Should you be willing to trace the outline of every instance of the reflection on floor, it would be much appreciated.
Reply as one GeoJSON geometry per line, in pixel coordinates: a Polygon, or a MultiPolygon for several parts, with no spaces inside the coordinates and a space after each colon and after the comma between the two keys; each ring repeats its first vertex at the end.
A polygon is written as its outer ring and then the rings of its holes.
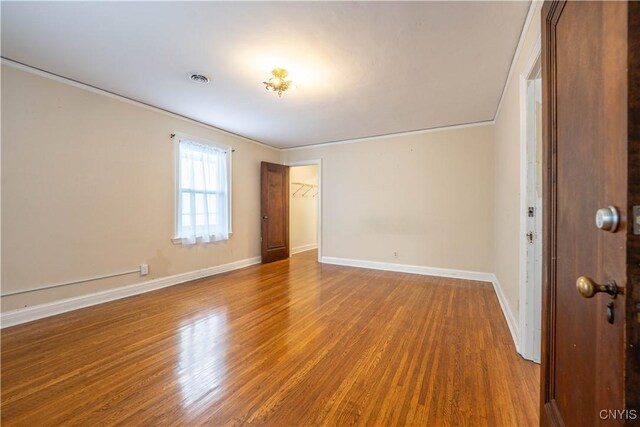
{"type": "Polygon", "coordinates": [[[274,425],[345,424],[537,426],[538,366],[517,356],[491,284],[485,283],[317,264],[315,251],[305,252],[284,261],[257,266],[5,329],[2,334],[2,425],[204,425],[256,423],[274,425]]]}

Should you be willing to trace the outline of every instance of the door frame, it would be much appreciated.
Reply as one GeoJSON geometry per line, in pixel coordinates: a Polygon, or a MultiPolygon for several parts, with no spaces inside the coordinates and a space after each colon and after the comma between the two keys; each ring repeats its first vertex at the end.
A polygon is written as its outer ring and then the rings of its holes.
{"type": "Polygon", "coordinates": [[[320,264],[322,261],[322,159],[299,160],[286,162],[285,165],[290,167],[303,166],[318,166],[317,181],[318,188],[317,197],[317,260],[320,264]]]}
{"type": "MultiPolygon", "coordinates": [[[[529,287],[527,248],[528,250],[527,231],[527,211],[529,204],[528,197],[528,168],[527,164],[528,158],[528,146],[530,142],[527,133],[528,109],[527,83],[536,71],[536,64],[541,71],[541,38],[539,35],[529,53],[528,58],[519,79],[520,110],[520,198],[519,273],[519,309],[517,351],[526,359],[540,363],[539,357],[536,361],[534,356],[536,352],[534,347],[535,323],[535,311],[542,312],[542,299],[534,298],[534,292],[542,293],[541,283],[537,283],[537,289],[529,287]]],[[[535,230],[539,231],[538,242],[533,244],[542,244],[542,230],[535,230]]],[[[542,216],[542,211],[534,213],[542,216]]],[[[539,346],[536,354],[541,354],[539,346]]],[[[544,194],[541,201],[544,205],[544,194]]]]}

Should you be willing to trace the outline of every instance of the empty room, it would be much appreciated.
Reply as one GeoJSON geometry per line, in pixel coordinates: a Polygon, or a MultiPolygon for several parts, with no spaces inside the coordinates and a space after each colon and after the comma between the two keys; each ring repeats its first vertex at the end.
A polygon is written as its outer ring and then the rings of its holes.
{"type": "Polygon", "coordinates": [[[0,419],[5,426],[202,426],[243,425],[294,426],[628,426],[640,424],[640,1],[5,1],[0,2],[0,192],[0,393],[0,419]]]}

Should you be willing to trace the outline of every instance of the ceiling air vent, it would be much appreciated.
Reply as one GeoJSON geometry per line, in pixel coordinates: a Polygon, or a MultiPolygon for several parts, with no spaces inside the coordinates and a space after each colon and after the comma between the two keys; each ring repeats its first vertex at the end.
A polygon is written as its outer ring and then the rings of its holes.
{"type": "Polygon", "coordinates": [[[210,80],[207,76],[199,74],[193,74],[191,75],[190,76],[190,80],[191,80],[198,83],[204,84],[208,84],[210,81],[210,80]]]}

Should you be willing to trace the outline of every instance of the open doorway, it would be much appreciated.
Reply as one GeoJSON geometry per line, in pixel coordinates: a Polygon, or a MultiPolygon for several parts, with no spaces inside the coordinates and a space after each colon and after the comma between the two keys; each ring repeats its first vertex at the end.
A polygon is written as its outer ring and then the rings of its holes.
{"type": "Polygon", "coordinates": [[[539,45],[533,51],[526,72],[522,77],[521,84],[521,193],[520,280],[519,332],[519,352],[524,358],[540,363],[541,341],[542,275],[542,105],[541,65],[539,45]]]}
{"type": "Polygon", "coordinates": [[[320,215],[321,209],[320,196],[320,165],[318,161],[290,163],[290,199],[289,203],[290,215],[290,225],[289,229],[291,253],[292,256],[303,252],[314,251],[318,252],[317,258],[320,262],[320,215]]]}

